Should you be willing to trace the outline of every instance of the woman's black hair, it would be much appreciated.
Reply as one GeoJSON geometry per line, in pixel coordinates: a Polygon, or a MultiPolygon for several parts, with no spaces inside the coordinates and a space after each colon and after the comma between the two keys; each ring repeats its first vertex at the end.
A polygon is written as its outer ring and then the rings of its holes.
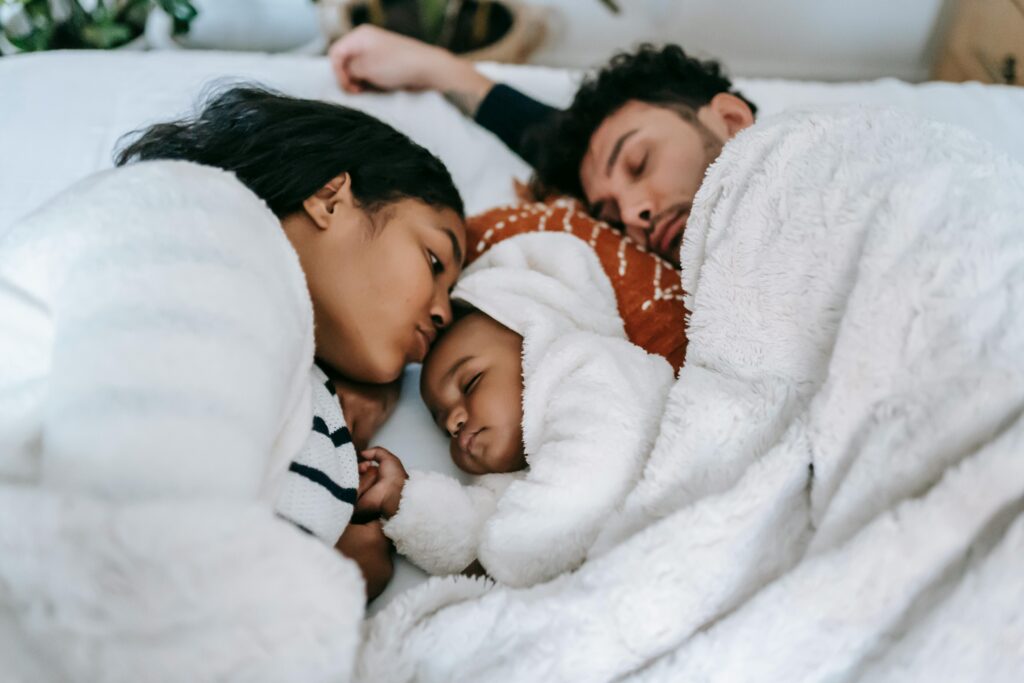
{"type": "Polygon", "coordinates": [[[353,195],[367,211],[404,198],[418,199],[434,207],[451,209],[461,217],[464,212],[462,200],[446,167],[438,158],[389,125],[361,111],[326,102],[289,97],[256,85],[244,84],[215,91],[201,98],[195,116],[156,125],[127,135],[136,137],[116,153],[115,161],[118,166],[134,161],[164,159],[186,160],[231,171],[281,218],[301,209],[303,202],[344,171],[350,175],[353,195]]]}
{"type": "Polygon", "coordinates": [[[650,44],[642,44],[633,53],[619,53],[601,70],[585,79],[578,90],[570,107],[559,113],[549,122],[530,132],[528,144],[537,149],[534,175],[531,182],[534,193],[541,197],[556,191],[585,200],[580,178],[580,166],[589,146],[591,137],[603,121],[630,101],[635,100],[672,109],[684,108],[694,112],[706,105],[719,93],[729,93],[741,98],[755,115],[758,108],[734,88],[717,61],[702,61],[686,54],[680,46],[671,44],[660,48],[650,44]]]}

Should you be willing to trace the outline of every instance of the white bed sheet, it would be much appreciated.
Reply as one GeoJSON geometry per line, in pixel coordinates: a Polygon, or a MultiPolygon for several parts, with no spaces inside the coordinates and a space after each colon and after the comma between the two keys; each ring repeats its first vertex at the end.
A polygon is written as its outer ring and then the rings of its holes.
{"type": "MultiPolygon", "coordinates": [[[[198,93],[214,80],[255,80],[293,95],[335,101],[361,108],[397,126],[445,160],[471,213],[514,200],[512,178],[526,179],[530,169],[489,133],[467,120],[435,93],[347,96],[335,87],[325,58],[299,56],[185,51],[181,52],[58,52],[0,58],[0,231],[74,181],[111,164],[112,150],[123,133],[189,111],[198,93]]],[[[737,86],[760,107],[761,116],[805,105],[849,103],[897,106],[926,117],[967,127],[1020,161],[1024,159],[1024,88],[936,83],[913,85],[890,79],[861,83],[828,84],[791,81],[738,79],[737,86]]],[[[405,371],[405,389],[396,411],[376,441],[400,455],[410,466],[457,474],[447,457],[447,442],[434,426],[418,398],[418,366],[405,371]]],[[[571,98],[578,75],[567,70],[489,64],[482,67],[489,74],[555,106],[564,106],[571,98]]],[[[424,573],[400,559],[394,581],[372,607],[378,609],[394,595],[424,579],[424,573]]]]}

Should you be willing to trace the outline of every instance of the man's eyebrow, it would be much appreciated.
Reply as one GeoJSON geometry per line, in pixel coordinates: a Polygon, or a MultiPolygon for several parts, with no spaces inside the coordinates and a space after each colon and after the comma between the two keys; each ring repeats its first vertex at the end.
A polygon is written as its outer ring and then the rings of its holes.
{"type": "Polygon", "coordinates": [[[445,233],[451,241],[455,262],[461,268],[464,264],[463,258],[464,258],[462,249],[454,232],[454,231],[447,227],[439,227],[438,229],[445,233]]]}
{"type": "Polygon", "coordinates": [[[610,176],[612,170],[625,142],[628,138],[635,134],[640,129],[633,129],[620,136],[613,147],[613,148],[606,165],[606,176],[610,176]]]}

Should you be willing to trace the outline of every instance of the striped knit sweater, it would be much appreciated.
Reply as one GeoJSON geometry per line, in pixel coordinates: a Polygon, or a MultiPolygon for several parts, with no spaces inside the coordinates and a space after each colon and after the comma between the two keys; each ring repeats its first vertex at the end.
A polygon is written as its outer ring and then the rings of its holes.
{"type": "Polygon", "coordinates": [[[290,464],[275,506],[278,515],[328,544],[335,544],[352,516],[358,485],[357,457],[333,384],[319,367],[314,366],[311,373],[313,415],[310,434],[302,449],[290,464]]]}

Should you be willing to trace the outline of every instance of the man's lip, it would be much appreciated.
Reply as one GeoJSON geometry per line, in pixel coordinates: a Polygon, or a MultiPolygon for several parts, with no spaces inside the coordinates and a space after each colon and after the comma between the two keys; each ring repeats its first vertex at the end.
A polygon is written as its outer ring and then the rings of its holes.
{"type": "Polygon", "coordinates": [[[661,234],[658,246],[658,252],[664,255],[674,240],[682,230],[683,224],[683,211],[681,210],[675,213],[666,225],[661,234]]]}

